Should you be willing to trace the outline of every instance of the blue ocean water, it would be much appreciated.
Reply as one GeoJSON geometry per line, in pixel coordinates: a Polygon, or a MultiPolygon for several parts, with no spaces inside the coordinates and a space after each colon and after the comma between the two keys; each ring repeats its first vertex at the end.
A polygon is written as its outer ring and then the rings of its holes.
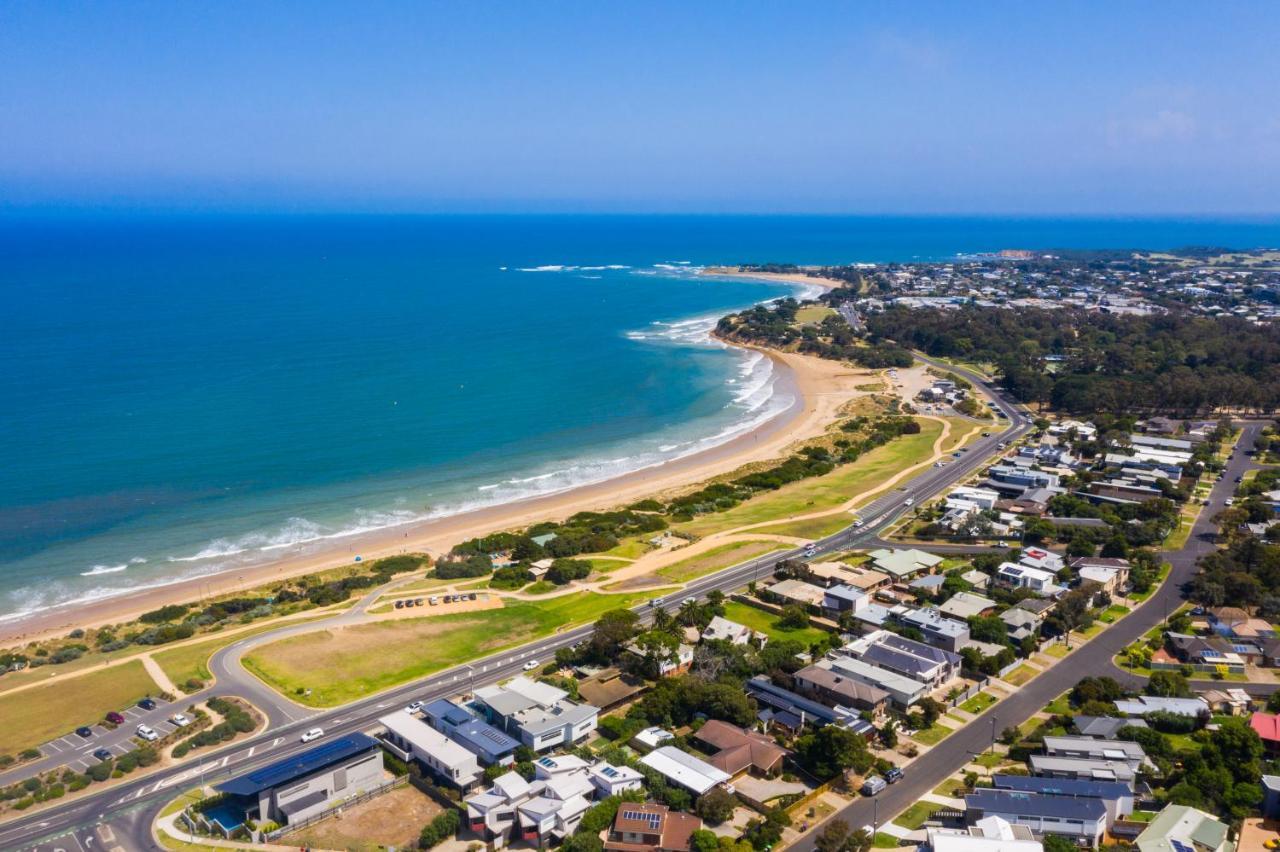
{"type": "Polygon", "coordinates": [[[0,221],[0,618],[301,551],[366,531],[597,481],[712,445],[785,408],[766,359],[716,345],[706,335],[718,314],[789,292],[771,284],[697,277],[701,264],[779,261],[807,263],[933,259],[1010,247],[1174,247],[1187,244],[1250,247],[1280,244],[1280,224],[1270,222],[812,218],[808,217],[589,217],[43,216],[0,221]]]}

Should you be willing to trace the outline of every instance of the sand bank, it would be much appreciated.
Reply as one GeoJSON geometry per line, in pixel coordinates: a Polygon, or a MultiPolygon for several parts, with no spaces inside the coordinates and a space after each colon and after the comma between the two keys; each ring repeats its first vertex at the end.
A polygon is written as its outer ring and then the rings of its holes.
{"type": "Polygon", "coordinates": [[[335,548],[294,556],[92,602],[54,608],[0,625],[0,642],[11,643],[66,633],[71,630],[127,621],[165,604],[185,602],[245,590],[290,577],[351,564],[358,554],[364,561],[406,552],[444,553],[460,541],[498,531],[526,526],[537,521],[562,519],[580,511],[609,509],[648,497],[685,488],[752,462],[777,458],[795,443],[824,433],[845,403],[861,394],[855,386],[867,383],[868,371],[809,356],[765,351],[779,369],[780,391],[792,394],[796,403],[769,421],[721,445],[696,454],[577,489],[343,539],[335,548]]]}
{"type": "MultiPolygon", "coordinates": [[[[776,273],[750,270],[737,267],[708,267],[702,270],[701,274],[768,281],[772,283],[785,283],[819,287],[828,290],[834,289],[848,283],[837,279],[807,274],[803,272],[791,273],[776,273]]],[[[811,269],[816,270],[820,267],[799,267],[803,269],[811,269]]]]}

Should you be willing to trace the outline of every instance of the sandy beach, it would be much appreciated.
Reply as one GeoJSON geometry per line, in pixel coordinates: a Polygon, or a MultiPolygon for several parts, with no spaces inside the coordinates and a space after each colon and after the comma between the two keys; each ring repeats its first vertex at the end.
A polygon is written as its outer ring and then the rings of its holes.
{"type": "MultiPolygon", "coordinates": [[[[708,267],[701,271],[701,275],[720,276],[768,281],[772,283],[787,283],[818,287],[829,290],[837,288],[847,283],[836,279],[799,273],[777,273],[749,270],[738,267],[708,267]]],[[[809,268],[817,269],[817,267],[799,267],[803,269],[809,268]]]]}
{"type": "MultiPolygon", "coordinates": [[[[781,457],[792,444],[824,433],[847,401],[862,394],[855,387],[867,382],[868,371],[804,355],[766,351],[780,371],[778,379],[797,401],[790,408],[755,429],[709,450],[578,489],[344,539],[338,547],[278,560],[77,605],[50,609],[0,625],[0,642],[11,644],[64,633],[70,630],[128,621],[147,611],[169,604],[196,600],[252,588],[290,577],[351,564],[358,554],[364,561],[406,552],[444,553],[460,541],[497,531],[521,527],[538,521],[562,519],[583,510],[604,510],[693,485],[753,462],[781,457]]],[[[798,276],[808,283],[823,283],[821,279],[798,276]]]]}

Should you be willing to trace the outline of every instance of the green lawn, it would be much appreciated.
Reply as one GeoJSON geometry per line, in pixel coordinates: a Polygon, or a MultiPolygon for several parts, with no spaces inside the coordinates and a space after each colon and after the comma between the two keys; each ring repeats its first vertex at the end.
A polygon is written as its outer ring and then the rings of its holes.
{"type": "Polygon", "coordinates": [[[828,634],[819,628],[811,627],[799,629],[787,629],[776,626],[777,617],[766,611],[735,601],[730,601],[725,604],[726,618],[766,634],[775,639],[794,639],[809,645],[826,638],[828,634]]]}
{"type": "MultiPolygon", "coordinates": [[[[681,526],[682,530],[701,536],[750,524],[785,519],[791,516],[835,508],[858,494],[876,486],[900,471],[928,457],[933,444],[941,430],[941,424],[931,420],[921,420],[921,433],[901,437],[864,455],[856,462],[842,466],[827,475],[794,482],[775,491],[757,496],[729,510],[699,518],[681,526]]],[[[836,519],[843,526],[851,522],[847,515],[836,519]]],[[[775,527],[760,532],[780,532],[775,527]]]]}
{"type": "Polygon", "coordinates": [[[537,601],[520,601],[500,609],[362,624],[335,630],[320,630],[261,646],[244,658],[244,666],[282,693],[309,706],[326,707],[346,703],[471,659],[512,647],[555,632],[559,628],[593,621],[607,610],[634,605],[650,597],[649,592],[615,596],[585,592],[537,601]],[[299,690],[313,690],[305,697],[299,690]]]}
{"type": "Polygon", "coordinates": [[[549,593],[561,588],[548,580],[540,580],[529,585],[522,590],[523,593],[533,595],[540,595],[549,593]]]}
{"type": "Polygon", "coordinates": [[[960,709],[972,714],[976,715],[980,714],[997,702],[996,697],[988,693],[980,692],[959,705],[960,709]]]}
{"type": "Polygon", "coordinates": [[[674,582],[682,583],[767,553],[789,549],[789,546],[775,541],[752,540],[733,542],[719,546],[667,566],[657,571],[660,576],[674,582]]]}
{"type": "Polygon", "coordinates": [[[972,762],[980,766],[989,770],[999,766],[1007,760],[1006,756],[997,752],[992,752],[988,751],[976,756],[972,762]]]}
{"type": "Polygon", "coordinates": [[[1100,615],[1098,620],[1108,624],[1114,623],[1129,613],[1128,608],[1118,605],[1111,605],[1100,615]]]}
{"type": "Polygon", "coordinates": [[[962,796],[966,789],[964,782],[960,779],[950,778],[938,785],[933,791],[934,794],[946,797],[957,797],[962,796]]]}
{"type": "Polygon", "coordinates": [[[595,554],[593,556],[616,557],[633,560],[638,558],[654,548],[647,541],[654,536],[646,534],[647,535],[628,538],[621,541],[613,548],[600,554],[595,554]]]}
{"type": "Polygon", "coordinates": [[[608,573],[630,564],[632,560],[620,558],[606,557],[597,556],[585,560],[590,563],[593,571],[600,573],[608,573]]]}
{"type": "Polygon", "coordinates": [[[892,823],[913,831],[921,828],[930,816],[945,806],[937,803],[925,801],[918,801],[896,817],[892,823]]]}
{"type": "Polygon", "coordinates": [[[826,306],[816,305],[802,307],[797,311],[795,320],[796,324],[801,325],[815,324],[819,323],[827,317],[836,314],[835,310],[826,306]]]}
{"type": "Polygon", "coordinates": [[[1105,629],[1105,625],[1100,622],[1095,622],[1086,629],[1075,631],[1086,639],[1092,639],[1105,629]]]}
{"type": "Polygon", "coordinates": [[[1006,676],[1002,678],[1005,682],[1015,686],[1020,686],[1029,681],[1037,675],[1039,671],[1024,663],[1006,676]]]}
{"type": "Polygon", "coordinates": [[[1072,712],[1067,693],[1064,693],[1045,706],[1045,712],[1055,715],[1067,715],[1072,712]]]}
{"type": "Polygon", "coordinates": [[[48,683],[0,696],[0,717],[5,721],[0,727],[0,754],[16,754],[26,748],[35,746],[71,732],[78,726],[89,725],[101,720],[107,712],[126,708],[145,696],[158,694],[160,690],[140,662],[136,660],[74,677],[56,677],[48,683]]]}
{"type": "Polygon", "coordinates": [[[1069,654],[1071,650],[1065,643],[1057,642],[1046,647],[1043,651],[1046,655],[1060,659],[1065,657],[1069,654]]]}
{"type": "Polygon", "coordinates": [[[248,630],[228,635],[215,634],[206,641],[194,643],[190,645],[152,652],[151,656],[162,668],[171,681],[180,686],[189,679],[194,678],[208,682],[212,676],[207,667],[208,660],[218,650],[242,639],[285,626],[301,624],[316,619],[298,619],[285,622],[276,621],[248,630]]]}
{"type": "Polygon", "coordinates": [[[895,848],[899,847],[899,839],[893,835],[883,832],[877,832],[874,836],[872,846],[876,848],[884,849],[895,848]]]}
{"type": "Polygon", "coordinates": [[[932,726],[912,734],[910,738],[925,745],[936,745],[956,730],[939,722],[935,722],[932,726]]]}

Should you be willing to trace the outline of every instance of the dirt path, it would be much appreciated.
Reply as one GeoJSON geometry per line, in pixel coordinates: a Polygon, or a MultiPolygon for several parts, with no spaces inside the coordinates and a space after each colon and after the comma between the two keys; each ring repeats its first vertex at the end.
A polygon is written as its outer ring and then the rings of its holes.
{"type": "Polygon", "coordinates": [[[162,668],[152,657],[150,653],[144,653],[139,658],[147,672],[163,692],[176,696],[183,695],[182,691],[172,682],[162,668]]]}

